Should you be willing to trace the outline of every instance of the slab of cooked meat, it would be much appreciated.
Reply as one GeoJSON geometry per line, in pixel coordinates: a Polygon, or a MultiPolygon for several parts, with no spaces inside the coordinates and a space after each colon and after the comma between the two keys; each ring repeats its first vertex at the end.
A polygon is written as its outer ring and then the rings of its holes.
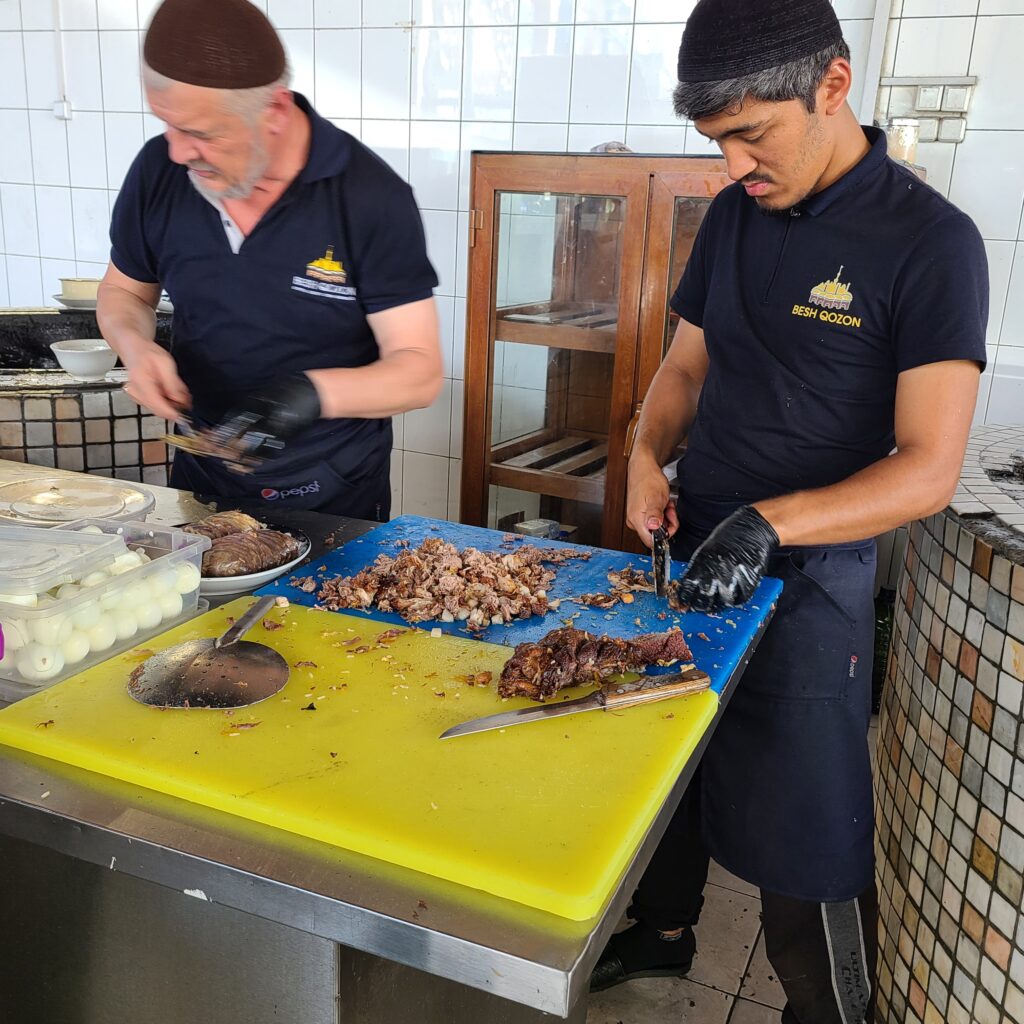
{"type": "Polygon", "coordinates": [[[261,529],[244,532],[237,532],[215,538],[210,549],[203,556],[203,575],[210,577],[225,577],[251,574],[280,566],[298,556],[301,550],[299,542],[290,535],[267,529],[261,529]]]}
{"type": "Polygon", "coordinates": [[[501,697],[524,696],[541,702],[567,687],[597,683],[617,674],[639,671],[652,664],[691,660],[692,654],[679,628],[665,632],[648,634],[627,640],[595,635],[572,627],[563,627],[549,633],[539,641],[518,645],[502,671],[498,689],[501,697]]]}
{"type": "Polygon", "coordinates": [[[482,551],[472,547],[462,550],[436,536],[424,540],[417,549],[405,548],[395,556],[380,554],[372,566],[352,576],[325,581],[317,592],[318,603],[329,610],[376,607],[383,611],[396,612],[410,623],[435,620],[464,622],[467,630],[480,631],[492,624],[508,623],[514,619],[545,614],[549,606],[547,591],[557,572],[546,563],[563,562],[570,558],[584,558],[590,556],[567,549],[541,549],[524,544],[511,551],[482,551]]]}
{"type": "Polygon", "coordinates": [[[251,532],[265,529],[264,524],[252,517],[240,511],[231,510],[216,513],[204,519],[185,526],[181,528],[186,532],[207,537],[213,540],[230,534],[251,532]]]}

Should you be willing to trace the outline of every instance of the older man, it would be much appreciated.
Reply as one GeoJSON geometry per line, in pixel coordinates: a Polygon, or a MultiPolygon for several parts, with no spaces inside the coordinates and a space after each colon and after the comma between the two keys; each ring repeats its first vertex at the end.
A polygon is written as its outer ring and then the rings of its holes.
{"type": "Polygon", "coordinates": [[[390,513],[391,416],[430,404],[440,390],[442,370],[433,289],[438,282],[428,259],[420,218],[410,188],[366,147],[319,116],[304,98],[288,89],[289,73],[282,43],[267,18],[247,0],[165,0],[154,15],[145,40],[143,73],[147,102],[167,131],[147,143],[131,167],[113,212],[111,262],[100,290],[98,316],[102,332],[129,370],[128,393],[155,415],[204,427],[222,426],[258,462],[255,471],[242,476],[218,461],[177,452],[172,473],[173,485],[223,499],[247,499],[381,520],[390,513]],[[164,287],[175,305],[172,351],[156,345],[154,310],[164,287]]]}
{"type": "Polygon", "coordinates": [[[683,599],[698,610],[717,612],[748,599],[765,571],[785,581],[775,617],[735,691],[674,821],[641,883],[632,909],[638,924],[614,938],[592,979],[596,990],[636,977],[685,974],[692,962],[709,856],[761,890],[766,951],[787,996],[785,1024],[860,1024],[873,1018],[876,916],[871,769],[868,745],[875,535],[943,508],[956,487],[984,360],[988,289],[984,247],[971,220],[908,170],[888,159],[883,133],[859,125],[847,102],[852,79],[848,48],[829,0],[700,0],[688,21],[679,54],[676,112],[720,147],[734,183],[712,202],[672,304],[682,321],[646,399],[629,468],[628,521],[643,538],[665,523],[676,536],[676,554],[691,561],[681,587],[683,599]],[[661,467],[685,435],[677,511],[661,467]]]}

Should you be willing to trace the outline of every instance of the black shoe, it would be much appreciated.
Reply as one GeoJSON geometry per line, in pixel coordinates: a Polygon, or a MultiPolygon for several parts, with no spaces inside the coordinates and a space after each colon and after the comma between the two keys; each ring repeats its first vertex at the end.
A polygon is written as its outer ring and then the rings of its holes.
{"type": "Polygon", "coordinates": [[[696,948],[695,936],[691,928],[684,929],[677,939],[668,940],[663,938],[658,930],[642,923],[638,923],[631,928],[612,937],[593,970],[590,981],[590,992],[599,992],[629,980],[659,977],[684,977],[691,968],[696,948]]]}

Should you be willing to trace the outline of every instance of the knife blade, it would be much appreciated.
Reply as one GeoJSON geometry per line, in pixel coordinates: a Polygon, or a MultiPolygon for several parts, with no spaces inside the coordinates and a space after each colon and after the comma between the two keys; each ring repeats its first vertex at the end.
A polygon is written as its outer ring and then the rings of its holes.
{"type": "Polygon", "coordinates": [[[682,671],[668,675],[644,676],[633,682],[608,684],[582,697],[555,704],[544,704],[496,714],[475,719],[453,726],[440,735],[441,739],[504,728],[529,722],[594,710],[617,710],[636,705],[658,701],[699,692],[709,688],[711,680],[707,674],[692,666],[682,671]]]}
{"type": "Polygon", "coordinates": [[[652,565],[655,590],[656,595],[661,598],[667,598],[671,576],[671,558],[668,535],[662,526],[653,531],[652,565]]]}

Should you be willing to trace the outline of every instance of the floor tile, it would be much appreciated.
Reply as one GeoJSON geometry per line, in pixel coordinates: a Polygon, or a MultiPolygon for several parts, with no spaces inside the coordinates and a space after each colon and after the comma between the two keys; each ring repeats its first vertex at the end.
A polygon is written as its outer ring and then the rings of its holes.
{"type": "Polygon", "coordinates": [[[740,992],[740,996],[780,1009],[784,1007],[786,999],[781,985],[766,955],[763,931],[757,941],[752,959],[747,969],[740,992]]]}
{"type": "Polygon", "coordinates": [[[689,976],[691,980],[734,994],[738,992],[760,928],[760,900],[716,885],[708,885],[705,894],[705,903],[696,929],[697,953],[689,976]]]}
{"type": "Polygon", "coordinates": [[[643,979],[625,983],[591,997],[586,1024],[726,1024],[733,1001],[732,997],[687,979],[643,979]]]}
{"type": "Polygon", "coordinates": [[[715,862],[711,861],[708,879],[709,883],[747,895],[759,898],[759,888],[743,880],[732,874],[715,862]]]}
{"type": "Polygon", "coordinates": [[[736,1002],[728,1024],[781,1024],[781,1012],[776,1009],[743,999],[736,1000],[736,1002]]]}

